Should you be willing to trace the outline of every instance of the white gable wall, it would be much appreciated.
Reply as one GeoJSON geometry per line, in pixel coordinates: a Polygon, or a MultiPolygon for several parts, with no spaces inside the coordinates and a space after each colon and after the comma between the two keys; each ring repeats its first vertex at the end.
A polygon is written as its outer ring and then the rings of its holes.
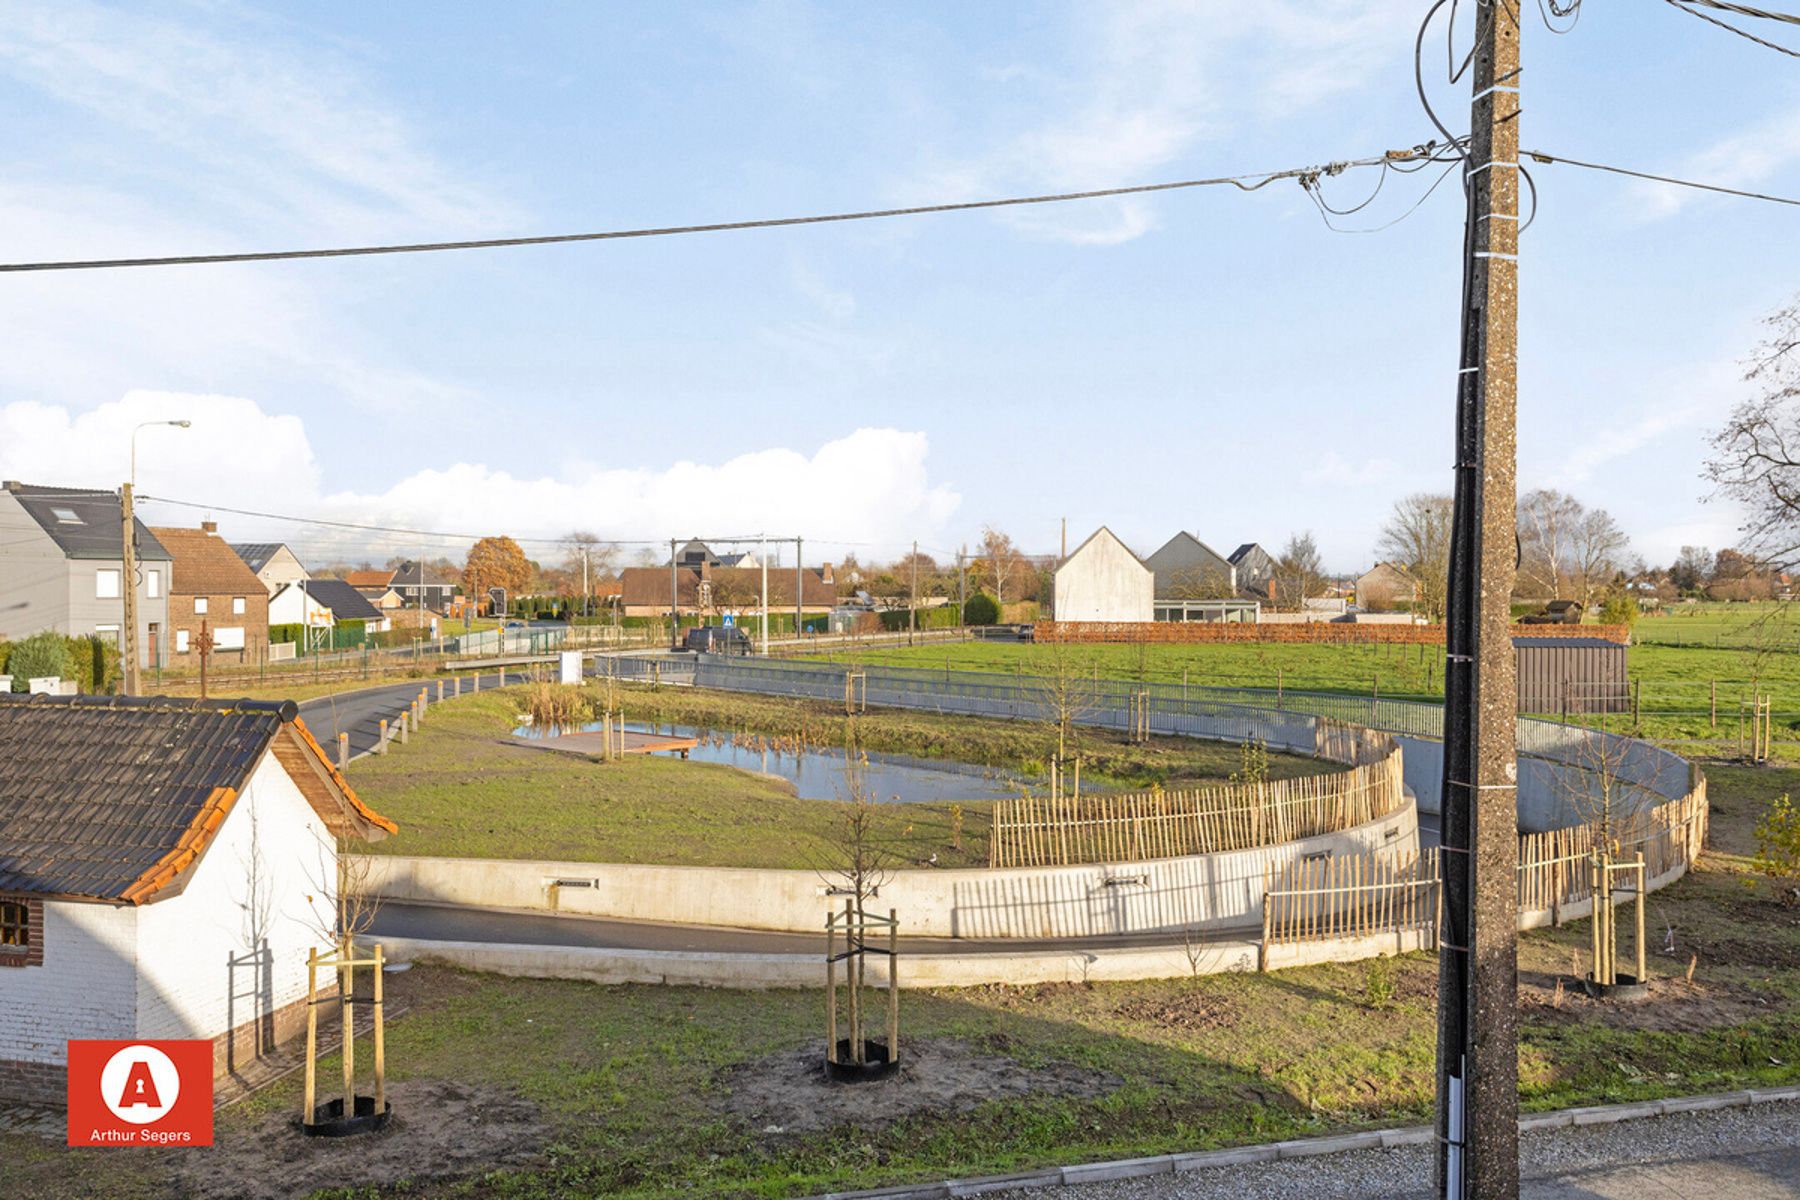
{"type": "Polygon", "coordinates": [[[1148,622],[1153,616],[1153,573],[1115,536],[1103,528],[1074,552],[1054,573],[1054,614],[1057,621],[1148,622]]]}
{"type": "Polygon", "coordinates": [[[137,1035],[146,1038],[214,1037],[305,997],[307,949],[327,942],[316,927],[311,897],[322,916],[331,911],[325,892],[335,872],[335,846],[322,822],[272,753],[265,756],[180,895],[144,906],[139,913],[137,1035]]]}
{"type": "Polygon", "coordinates": [[[44,903],[44,960],[41,966],[0,968],[0,1060],[53,1064],[65,1063],[67,1039],[121,1039],[136,1036],[136,966],[138,909],[107,904],[48,901],[44,903]]]}

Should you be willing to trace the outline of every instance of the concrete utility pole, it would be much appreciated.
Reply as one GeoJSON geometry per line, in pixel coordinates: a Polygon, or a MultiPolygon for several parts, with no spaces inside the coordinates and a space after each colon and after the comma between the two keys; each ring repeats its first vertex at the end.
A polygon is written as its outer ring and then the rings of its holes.
{"type": "Polygon", "coordinates": [[[1438,1184],[1441,1195],[1454,1200],[1510,1200],[1518,1195],[1516,975],[1517,905],[1516,669],[1511,638],[1510,600],[1516,567],[1516,370],[1520,28],[1517,11],[1496,0],[1480,0],[1475,31],[1472,126],[1466,162],[1465,284],[1456,430],[1455,501],[1448,595],[1442,845],[1443,915],[1439,933],[1438,1184]]]}
{"type": "Polygon", "coordinates": [[[670,543],[670,614],[672,647],[680,647],[678,611],[678,586],[676,556],[676,539],[671,538],[670,543]]]}
{"type": "Polygon", "coordinates": [[[769,654],[768,570],[767,539],[765,534],[759,541],[759,560],[761,571],[761,615],[762,655],[766,658],[769,654]]]}
{"type": "Polygon", "coordinates": [[[797,536],[794,538],[796,548],[794,612],[795,610],[794,635],[797,640],[801,636],[803,627],[802,547],[802,538],[797,536]]]}
{"type": "Polygon", "coordinates": [[[908,631],[909,635],[909,645],[913,643],[916,630],[916,613],[918,601],[918,586],[917,582],[918,566],[918,547],[915,539],[912,544],[909,619],[908,631]]]}
{"type": "Polygon", "coordinates": [[[958,563],[959,589],[958,595],[959,605],[959,620],[966,625],[966,618],[962,617],[960,610],[966,607],[966,569],[965,565],[966,553],[966,545],[959,547],[957,558],[958,563]]]}
{"type": "Polygon", "coordinates": [[[123,603],[122,633],[123,689],[125,695],[138,695],[140,690],[139,660],[138,656],[135,533],[133,484],[128,482],[121,486],[122,543],[121,584],[123,603]]]}

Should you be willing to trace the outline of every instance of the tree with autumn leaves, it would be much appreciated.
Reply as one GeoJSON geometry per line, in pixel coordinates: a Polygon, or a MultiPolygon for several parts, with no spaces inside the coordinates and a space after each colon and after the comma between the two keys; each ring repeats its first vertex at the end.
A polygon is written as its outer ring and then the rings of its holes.
{"type": "Polygon", "coordinates": [[[518,595],[528,588],[533,578],[534,568],[516,541],[509,537],[483,537],[473,545],[467,557],[462,576],[462,585],[465,596],[478,602],[485,601],[488,588],[503,587],[509,597],[518,595]]]}

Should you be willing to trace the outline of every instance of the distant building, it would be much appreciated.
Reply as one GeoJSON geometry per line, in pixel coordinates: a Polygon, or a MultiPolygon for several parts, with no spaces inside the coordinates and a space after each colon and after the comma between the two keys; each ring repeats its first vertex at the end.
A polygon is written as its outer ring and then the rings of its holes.
{"type": "Polygon", "coordinates": [[[263,583],[272,598],[282,587],[309,579],[310,574],[297,557],[288,547],[280,543],[232,543],[231,548],[263,583]]]}
{"type": "Polygon", "coordinates": [[[1153,616],[1155,576],[1151,568],[1105,526],[1100,527],[1056,568],[1053,579],[1053,610],[1056,621],[1149,622],[1153,616]]]}
{"type": "Polygon", "coordinates": [[[202,629],[212,638],[211,654],[243,658],[267,643],[270,598],[262,583],[226,541],[218,536],[216,523],[207,520],[198,529],[163,527],[152,530],[173,557],[168,602],[168,624],[161,662],[186,666],[197,662],[202,629]]]}
{"type": "Polygon", "coordinates": [[[1238,546],[1228,558],[1234,569],[1236,589],[1239,595],[1264,601],[1275,600],[1274,581],[1277,568],[1277,561],[1257,543],[1246,543],[1238,546]]]}
{"type": "MultiPolygon", "coordinates": [[[[121,645],[124,616],[123,523],[119,497],[111,492],[30,485],[9,481],[0,486],[0,637],[13,641],[47,629],[69,636],[100,636],[121,645]]],[[[138,665],[152,666],[168,623],[169,552],[140,520],[134,524],[138,578],[136,582],[138,665]]]]}
{"type": "MultiPolygon", "coordinates": [[[[716,567],[702,564],[699,568],[658,566],[624,569],[620,579],[620,603],[625,616],[667,616],[673,603],[682,616],[751,611],[760,605],[763,573],[760,567],[716,567]]],[[[828,613],[838,601],[830,566],[819,568],[800,569],[801,607],[802,613],[828,613]]],[[[791,612],[794,607],[795,569],[770,567],[767,574],[770,611],[791,612]]]]}
{"type": "Polygon", "coordinates": [[[456,583],[444,581],[428,567],[417,561],[405,561],[393,573],[388,585],[400,598],[402,608],[423,608],[436,612],[447,611],[455,594],[456,583]]]}
{"type": "Polygon", "coordinates": [[[1237,570],[1230,560],[1193,535],[1184,531],[1178,533],[1143,561],[1154,574],[1154,591],[1157,601],[1214,600],[1230,599],[1238,596],[1237,570]]]}
{"type": "Polygon", "coordinates": [[[1416,598],[1416,583],[1409,573],[1394,563],[1382,561],[1356,579],[1355,599],[1359,609],[1374,610],[1401,604],[1411,604],[1416,598]]]}

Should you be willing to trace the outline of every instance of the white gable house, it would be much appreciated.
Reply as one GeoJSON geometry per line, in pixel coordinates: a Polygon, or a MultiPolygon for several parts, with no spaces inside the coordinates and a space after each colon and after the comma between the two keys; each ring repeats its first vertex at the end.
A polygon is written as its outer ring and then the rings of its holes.
{"type": "Polygon", "coordinates": [[[1119,539],[1103,525],[1060,564],[1054,575],[1054,615],[1057,622],[1147,622],[1152,619],[1154,573],[1119,539]]]}
{"type": "Polygon", "coordinates": [[[216,1072],[229,1072],[303,1026],[308,948],[329,946],[338,836],[375,840],[396,827],[363,806],[288,704],[157,699],[0,697],[0,832],[0,1099],[62,1103],[69,1039],[205,1039],[213,1042],[216,1072]],[[92,819],[98,803],[111,819],[92,819]]]}

